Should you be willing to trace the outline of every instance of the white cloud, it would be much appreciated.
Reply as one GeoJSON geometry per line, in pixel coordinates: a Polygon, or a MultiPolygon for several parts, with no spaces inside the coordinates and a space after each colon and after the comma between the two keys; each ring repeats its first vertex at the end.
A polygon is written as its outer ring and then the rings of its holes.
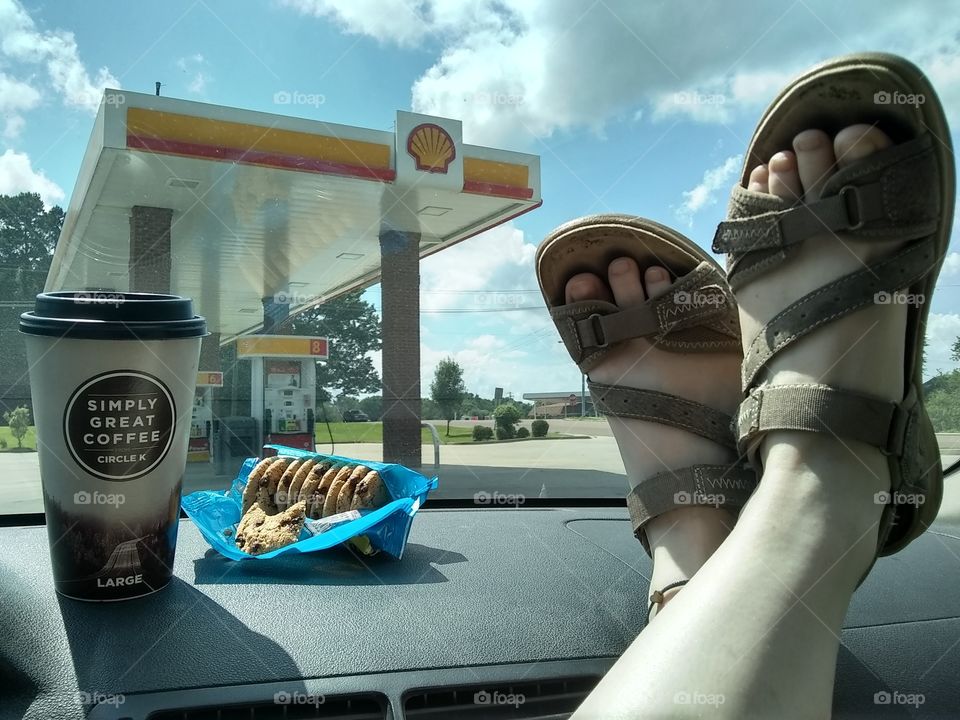
{"type": "MultiPolygon", "coordinates": [[[[543,304],[539,293],[523,292],[537,288],[534,272],[535,247],[524,242],[524,234],[510,223],[492,229],[424,259],[421,263],[421,310],[433,310],[441,308],[462,308],[474,310],[508,309],[543,304]]],[[[526,313],[510,313],[518,316],[526,313]]]]}
{"type": "Polygon", "coordinates": [[[18,0],[0,0],[0,55],[8,60],[29,65],[41,65],[45,67],[52,88],[59,96],[65,105],[95,112],[98,108],[103,88],[108,87],[119,87],[121,82],[106,68],[100,68],[92,78],[79,58],[79,51],[73,33],[61,30],[41,31],[18,0]]]}
{"type": "Polygon", "coordinates": [[[45,205],[49,206],[63,200],[65,195],[62,189],[45,175],[42,171],[38,172],[33,169],[29,157],[24,153],[18,153],[8,149],[0,157],[0,194],[12,195],[22,192],[34,192],[39,193],[45,205]]]}
{"type": "Polygon", "coordinates": [[[203,54],[197,53],[193,55],[179,58],[176,63],[177,68],[182,72],[191,75],[186,87],[188,92],[195,95],[204,95],[207,85],[212,79],[209,73],[205,68],[208,66],[203,54]]]}
{"type": "Polygon", "coordinates": [[[534,138],[584,127],[599,133],[608,121],[633,117],[638,107],[652,109],[652,117],[678,116],[701,122],[726,122],[735,117],[755,114],[790,76],[817,61],[855,49],[880,48],[910,56],[931,73],[948,102],[960,101],[960,70],[956,49],[960,18],[950,0],[885,6],[883,22],[862,23],[876,12],[873,0],[853,0],[840,6],[832,0],[810,0],[788,6],[755,0],[726,3],[680,3],[675,11],[664,12],[658,5],[627,0],[609,0],[591,5],[574,0],[480,0],[474,3],[440,0],[285,0],[285,4],[303,13],[332,20],[349,32],[408,47],[440,48],[437,59],[412,86],[412,107],[418,111],[463,119],[467,142],[522,145],[534,138]],[[679,103],[672,100],[675,92],[722,96],[723,102],[679,103]]]}
{"type": "Polygon", "coordinates": [[[940,313],[931,313],[928,318],[926,329],[926,335],[929,342],[926,353],[926,361],[924,371],[925,378],[929,378],[941,372],[947,372],[959,368],[960,364],[950,358],[952,345],[960,335],[960,314],[940,313]]]}
{"type": "Polygon", "coordinates": [[[4,72],[0,72],[0,113],[5,119],[5,125],[3,131],[3,136],[8,139],[16,138],[25,123],[21,113],[36,108],[40,101],[40,93],[31,85],[12,77],[4,72]]]}
{"type": "Polygon", "coordinates": [[[940,275],[941,278],[946,278],[951,277],[960,273],[960,252],[955,251],[948,253],[944,260],[940,275]]]}
{"type": "Polygon", "coordinates": [[[719,166],[705,171],[701,182],[691,190],[683,192],[683,203],[675,211],[676,216],[689,226],[693,225],[693,216],[704,208],[715,205],[720,195],[727,192],[740,168],[743,158],[742,154],[728,158],[719,166]]]}

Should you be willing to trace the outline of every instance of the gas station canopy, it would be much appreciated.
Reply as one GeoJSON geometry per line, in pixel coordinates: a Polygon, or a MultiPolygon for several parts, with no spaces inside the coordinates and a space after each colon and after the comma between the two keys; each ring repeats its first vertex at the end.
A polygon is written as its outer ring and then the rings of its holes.
{"type": "Polygon", "coordinates": [[[539,157],[463,144],[460,121],[398,111],[395,132],[380,131],[110,89],[104,94],[71,200],[45,289],[141,290],[131,281],[132,213],[136,206],[171,210],[169,225],[169,292],[191,297],[222,344],[262,326],[264,298],[289,305],[291,313],[379,281],[381,269],[380,238],[393,230],[418,235],[421,258],[540,206],[539,157]]]}

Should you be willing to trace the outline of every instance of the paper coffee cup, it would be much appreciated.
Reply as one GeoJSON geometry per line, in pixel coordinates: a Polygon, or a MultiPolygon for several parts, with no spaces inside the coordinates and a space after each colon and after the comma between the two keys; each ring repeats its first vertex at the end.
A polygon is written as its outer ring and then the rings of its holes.
{"type": "Polygon", "coordinates": [[[76,599],[99,601],[126,599],[146,595],[167,585],[172,575],[181,492],[201,342],[207,330],[204,318],[194,315],[191,300],[170,295],[136,293],[55,292],[38,295],[34,311],[21,314],[20,331],[25,335],[44,504],[56,591],[76,599]]]}

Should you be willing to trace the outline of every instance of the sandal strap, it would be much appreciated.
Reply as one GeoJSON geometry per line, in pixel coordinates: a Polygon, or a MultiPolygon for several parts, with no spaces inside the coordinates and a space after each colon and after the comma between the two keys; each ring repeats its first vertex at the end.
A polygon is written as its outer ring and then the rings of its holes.
{"type": "Polygon", "coordinates": [[[650,549],[644,528],[650,520],[671,510],[695,506],[723,507],[736,515],[743,506],[757,485],[757,474],[749,467],[742,465],[694,465],[674,470],[662,472],[644,480],[631,490],[626,499],[628,510],[632,521],[634,533],[649,555],[650,549]]]}
{"type": "Polygon", "coordinates": [[[884,150],[835,173],[824,186],[820,201],[798,204],[735,186],[729,208],[729,219],[718,226],[713,243],[713,252],[733,254],[734,258],[728,274],[732,278],[745,270],[754,270],[753,263],[737,262],[744,253],[763,252],[764,266],[783,260],[790,249],[812,236],[829,232],[844,232],[849,239],[869,241],[904,241],[924,237],[936,231],[941,211],[939,172],[931,135],[926,134],[916,139],[884,150]]]}
{"type": "Polygon", "coordinates": [[[887,454],[898,455],[903,449],[906,413],[898,403],[882,400],[863,394],[820,384],[790,384],[755,387],[751,390],[738,409],[736,426],[738,446],[743,452],[755,437],[771,430],[795,430],[825,433],[846,440],[862,442],[881,449],[887,454]]]}
{"type": "Polygon", "coordinates": [[[634,307],[620,308],[612,303],[597,300],[576,302],[549,308],[561,338],[574,361],[585,372],[597,364],[609,349],[624,341],[641,337],[650,338],[660,349],[675,352],[716,352],[739,349],[739,324],[735,301],[722,271],[711,263],[701,262],[698,266],[675,282],[672,291],[634,307]]]}
{"type": "MultiPolygon", "coordinates": [[[[914,242],[885,260],[875,262],[864,269],[841,277],[804,296],[771,319],[753,339],[744,353],[742,368],[742,387],[751,388],[761,370],[772,357],[819,327],[869,305],[897,302],[896,291],[909,287],[924,277],[937,265],[935,255],[935,238],[931,236],[918,242],[914,242]]],[[[919,295],[914,301],[923,303],[926,299],[919,295]]]]}
{"type": "Polygon", "coordinates": [[[736,444],[732,431],[732,416],[700,403],[674,395],[656,391],[595,383],[591,381],[588,385],[595,407],[600,414],[632,418],[678,428],[698,435],[731,449],[735,449],[736,444]]]}

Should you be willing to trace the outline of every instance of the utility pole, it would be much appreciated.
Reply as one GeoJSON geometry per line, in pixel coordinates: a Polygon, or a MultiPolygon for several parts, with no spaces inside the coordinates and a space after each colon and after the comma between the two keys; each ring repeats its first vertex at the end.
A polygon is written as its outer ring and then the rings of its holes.
{"type": "Polygon", "coordinates": [[[581,417],[585,417],[585,375],[586,374],[582,373],[581,399],[581,417]]]}

